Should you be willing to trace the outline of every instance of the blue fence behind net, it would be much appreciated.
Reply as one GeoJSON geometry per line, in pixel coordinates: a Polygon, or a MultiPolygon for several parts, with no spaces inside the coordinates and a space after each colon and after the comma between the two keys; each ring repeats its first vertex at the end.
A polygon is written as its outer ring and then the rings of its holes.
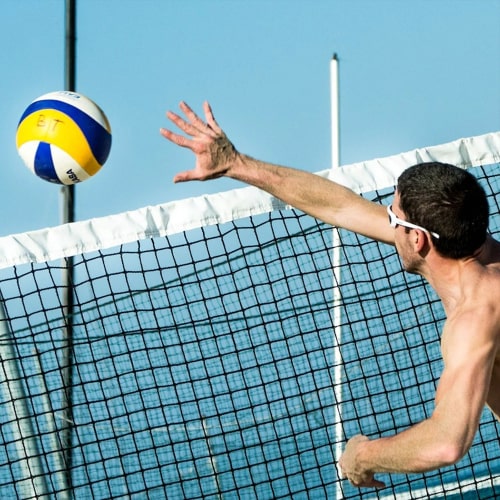
{"type": "MultiPolygon", "coordinates": [[[[439,334],[445,316],[434,293],[420,278],[404,274],[394,250],[343,231],[334,239],[332,229],[297,211],[285,210],[202,228],[167,237],[148,239],[74,257],[74,306],[72,342],[68,343],[61,299],[61,262],[21,265],[0,271],[0,283],[5,318],[2,322],[0,380],[0,497],[5,498],[69,497],[80,498],[293,499],[344,498],[468,498],[495,498],[495,477],[500,469],[499,433],[486,410],[471,452],[455,466],[422,475],[398,475],[381,477],[389,486],[381,491],[355,489],[337,477],[336,453],[349,437],[360,432],[372,437],[394,434],[431,414],[436,381],[441,369],[439,334]],[[332,273],[333,245],[340,244],[339,284],[332,273]],[[333,290],[338,291],[342,300],[337,307],[333,290]]],[[[491,232],[498,235],[499,164],[473,169],[488,190],[492,214],[491,232]]],[[[364,195],[389,204],[391,190],[364,195]]]]}

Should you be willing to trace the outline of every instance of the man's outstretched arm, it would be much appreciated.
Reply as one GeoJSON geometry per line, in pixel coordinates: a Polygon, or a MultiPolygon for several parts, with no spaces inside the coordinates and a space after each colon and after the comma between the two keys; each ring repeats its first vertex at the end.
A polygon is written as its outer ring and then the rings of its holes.
{"type": "Polygon", "coordinates": [[[394,230],[388,224],[385,207],[364,199],[346,187],[311,173],[287,167],[280,166],[257,160],[247,155],[239,153],[216,122],[209,104],[204,103],[205,121],[201,120],[186,103],[181,103],[180,108],[187,119],[168,111],[167,116],[184,134],[175,133],[167,129],[161,129],[161,134],[173,143],[189,149],[195,154],[196,160],[195,167],[191,170],[179,173],[174,178],[174,182],[182,182],[194,180],[205,180],[226,176],[257,187],[266,191],[290,205],[312,216],[332,225],[344,228],[390,244],[394,244],[394,230]]]}

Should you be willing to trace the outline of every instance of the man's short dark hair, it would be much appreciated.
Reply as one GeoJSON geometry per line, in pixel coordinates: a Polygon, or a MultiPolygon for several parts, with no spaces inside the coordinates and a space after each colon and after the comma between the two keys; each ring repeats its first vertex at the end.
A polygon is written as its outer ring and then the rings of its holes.
{"type": "Polygon", "coordinates": [[[439,239],[433,238],[435,248],[443,256],[458,259],[472,255],[485,241],[487,235],[489,212],[488,202],[485,192],[476,179],[470,172],[449,164],[437,162],[429,162],[415,165],[404,171],[399,178],[397,188],[400,198],[400,207],[408,221],[421,226],[440,235],[439,239]]]}

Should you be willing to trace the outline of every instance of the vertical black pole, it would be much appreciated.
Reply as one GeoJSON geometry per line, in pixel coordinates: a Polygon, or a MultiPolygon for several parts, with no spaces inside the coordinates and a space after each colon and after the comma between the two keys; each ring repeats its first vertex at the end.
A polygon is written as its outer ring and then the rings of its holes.
{"type": "MultiPolygon", "coordinates": [[[[76,91],[76,0],[66,0],[65,21],[65,90],[72,91],[76,91]]],[[[63,223],[74,221],[74,185],[62,187],[64,201],[63,206],[63,223]]]]}
{"type": "MultiPolygon", "coordinates": [[[[64,389],[64,426],[62,434],[66,471],[65,498],[72,498],[72,485],[73,411],[73,364],[74,360],[73,327],[74,294],[73,287],[74,266],[73,258],[69,257],[64,260],[62,267],[62,295],[61,299],[63,311],[65,340],[62,352],[62,378],[64,389]]],[[[76,91],[76,0],[65,0],[65,90],[76,91]]],[[[62,223],[69,223],[74,222],[75,192],[75,185],[62,186],[62,223]]]]}

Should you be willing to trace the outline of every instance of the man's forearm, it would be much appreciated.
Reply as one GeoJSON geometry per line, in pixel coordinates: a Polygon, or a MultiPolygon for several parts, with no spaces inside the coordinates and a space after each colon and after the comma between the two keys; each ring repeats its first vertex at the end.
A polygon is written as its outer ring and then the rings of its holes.
{"type": "Polygon", "coordinates": [[[419,473],[437,469],[454,463],[461,457],[461,453],[456,446],[441,437],[430,421],[426,420],[395,436],[360,442],[355,454],[355,461],[360,470],[366,470],[372,473],[419,473]]]}
{"type": "Polygon", "coordinates": [[[349,189],[310,172],[263,162],[246,155],[238,154],[237,160],[227,172],[227,176],[262,189],[290,205],[324,221],[337,225],[342,225],[341,221],[336,217],[336,213],[348,208],[360,201],[360,197],[349,189]]]}

